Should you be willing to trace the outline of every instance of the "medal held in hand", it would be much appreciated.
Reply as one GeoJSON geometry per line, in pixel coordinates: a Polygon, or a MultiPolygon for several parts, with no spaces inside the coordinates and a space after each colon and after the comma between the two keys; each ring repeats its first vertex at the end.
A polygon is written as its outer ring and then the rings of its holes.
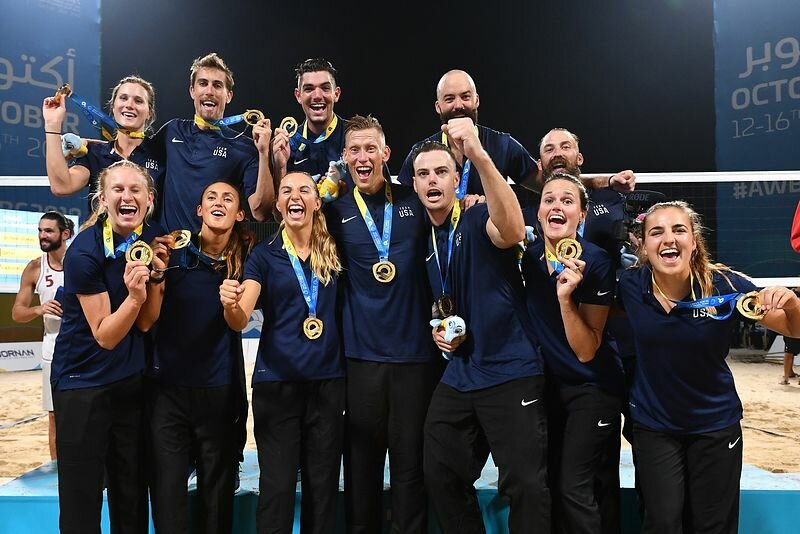
{"type": "Polygon", "coordinates": [[[582,246],[577,240],[570,238],[564,238],[559,241],[556,246],[556,256],[566,259],[579,259],[582,253],[582,246]]]}
{"type": "Polygon", "coordinates": [[[153,258],[153,252],[151,247],[145,241],[137,241],[128,247],[125,253],[126,262],[141,261],[146,265],[150,265],[153,258]]]}
{"type": "Polygon", "coordinates": [[[170,248],[174,250],[183,248],[187,246],[191,239],[191,232],[188,230],[175,230],[169,234],[173,237],[173,241],[170,245],[170,248]]]}
{"type": "Polygon", "coordinates": [[[290,138],[298,131],[298,124],[295,118],[289,116],[282,119],[280,124],[280,128],[285,130],[290,138]]]}
{"type": "Polygon", "coordinates": [[[759,304],[758,291],[752,291],[741,296],[736,303],[736,308],[743,317],[757,321],[762,320],[767,314],[767,312],[761,309],[759,304]]]}

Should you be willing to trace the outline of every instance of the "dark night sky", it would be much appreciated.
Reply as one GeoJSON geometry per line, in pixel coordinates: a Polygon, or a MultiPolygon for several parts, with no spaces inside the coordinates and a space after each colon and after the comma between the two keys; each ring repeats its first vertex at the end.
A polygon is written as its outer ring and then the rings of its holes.
{"type": "Polygon", "coordinates": [[[342,96],[335,110],[342,116],[371,113],[382,121],[393,153],[389,168],[396,173],[411,144],[437,130],[439,122],[433,108],[435,86],[441,74],[452,68],[463,68],[473,75],[481,98],[480,123],[511,133],[534,153],[539,138],[554,125],[569,128],[581,137],[586,173],[631,168],[639,172],[714,170],[714,69],[712,0],[605,0],[419,2],[415,0],[388,5],[377,2],[248,2],[140,0],[136,2],[102,1],[102,83],[104,100],[119,77],[135,72],[156,84],[158,125],[175,116],[191,117],[192,106],[188,93],[188,68],[194,58],[216,50],[235,72],[235,95],[226,115],[256,107],[276,122],[289,113],[300,119],[303,115],[293,96],[294,64],[310,56],[326,56],[338,68],[342,96]]]}

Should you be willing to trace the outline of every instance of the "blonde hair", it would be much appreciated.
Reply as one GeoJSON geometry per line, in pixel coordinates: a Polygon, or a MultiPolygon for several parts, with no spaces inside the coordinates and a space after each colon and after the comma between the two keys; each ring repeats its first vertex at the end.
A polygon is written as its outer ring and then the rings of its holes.
{"type": "Polygon", "coordinates": [[[134,83],[140,85],[145,91],[147,95],[147,99],[150,116],[144,126],[144,131],[148,131],[154,122],[156,117],[155,104],[155,91],[153,85],[149,82],[138,76],[134,75],[123,77],[112,90],[111,97],[106,104],[113,117],[113,106],[118,92],[122,85],[126,83],[134,83]]]}
{"type": "MultiPolygon", "coordinates": [[[[713,273],[719,273],[728,283],[732,289],[736,290],[726,273],[732,272],[744,277],[747,276],[721,263],[712,263],[703,233],[704,229],[699,214],[684,201],[677,201],[658,202],[648,209],[642,222],[642,237],[646,240],[647,221],[651,214],[661,209],[674,208],[681,210],[688,216],[690,222],[692,234],[696,244],[696,248],[692,254],[690,262],[690,271],[700,285],[701,291],[700,299],[713,296],[713,273]]],[[[643,246],[638,250],[639,265],[650,265],[643,246]]],[[[708,310],[715,310],[711,306],[708,310]]]]}
{"type": "MultiPolygon", "coordinates": [[[[326,218],[321,208],[314,212],[312,221],[310,262],[311,268],[318,279],[324,286],[330,283],[335,275],[342,271],[342,267],[335,243],[327,228],[326,218]]],[[[310,174],[299,171],[292,171],[284,177],[294,174],[300,174],[306,176],[312,182],[315,198],[319,200],[319,192],[310,174]]],[[[285,220],[282,220],[278,230],[279,234],[285,227],[285,220]]]]}
{"type": "MultiPolygon", "coordinates": [[[[145,181],[149,192],[155,197],[156,191],[154,181],[146,169],[128,160],[123,159],[103,169],[99,176],[96,190],[91,193],[90,198],[93,211],[89,218],[80,227],[81,231],[93,225],[99,220],[105,220],[108,216],[107,209],[100,201],[100,196],[105,188],[108,175],[117,169],[124,168],[131,169],[140,175],[145,181]]],[[[145,217],[145,221],[149,219],[154,210],[154,203],[151,203],[148,207],[145,217]]]]}
{"type": "Polygon", "coordinates": [[[195,82],[198,71],[202,68],[216,69],[222,71],[225,75],[226,85],[226,89],[230,91],[233,90],[234,84],[233,73],[228,67],[222,58],[218,56],[215,51],[204,56],[196,58],[193,62],[190,68],[190,85],[193,86],[195,82]]]}

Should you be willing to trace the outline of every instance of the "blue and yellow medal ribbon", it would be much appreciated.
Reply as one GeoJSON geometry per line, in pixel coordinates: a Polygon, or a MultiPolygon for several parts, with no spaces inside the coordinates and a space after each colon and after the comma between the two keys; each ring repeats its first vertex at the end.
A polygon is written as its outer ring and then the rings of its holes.
{"type": "Polygon", "coordinates": [[[391,237],[392,213],[393,198],[390,184],[386,181],[385,186],[385,198],[384,209],[383,230],[382,235],[379,235],[374,221],[358,188],[354,188],[353,195],[361,215],[366,224],[379,255],[379,261],[383,262],[388,261],[391,237]]]}
{"type": "Polygon", "coordinates": [[[139,237],[142,233],[143,229],[143,224],[141,224],[120,244],[115,249],[114,244],[113,231],[110,220],[106,219],[103,224],[103,239],[104,253],[107,258],[116,258],[125,253],[128,249],[139,237]]]}
{"type": "MultiPolygon", "coordinates": [[[[455,202],[450,217],[450,226],[448,234],[447,265],[449,270],[452,253],[454,235],[461,216],[460,202],[455,202]]],[[[435,232],[433,225],[431,228],[432,244],[440,278],[443,295],[447,294],[447,274],[443,277],[441,274],[442,270],[441,265],[435,232]]]]}
{"type": "Polygon", "coordinates": [[[67,97],[78,105],[80,109],[87,118],[91,125],[99,130],[104,138],[110,142],[115,140],[117,133],[122,133],[133,138],[142,139],[145,137],[144,132],[131,131],[131,130],[120,128],[117,122],[87,100],[72,91],[67,97]]]}
{"type": "Polygon", "coordinates": [[[309,310],[309,317],[316,317],[316,311],[319,289],[319,281],[313,269],[311,269],[311,284],[310,289],[304,273],[298,256],[294,246],[284,228],[281,233],[285,249],[287,253],[299,284],[305,301],[309,310]]]}
{"type": "Polygon", "coordinates": [[[290,145],[292,149],[296,148],[297,152],[302,152],[305,148],[307,144],[316,144],[324,141],[331,135],[338,125],[338,116],[334,114],[333,118],[323,133],[318,136],[313,142],[308,139],[308,130],[307,119],[303,124],[303,129],[302,136],[298,131],[290,137],[290,145]]]}

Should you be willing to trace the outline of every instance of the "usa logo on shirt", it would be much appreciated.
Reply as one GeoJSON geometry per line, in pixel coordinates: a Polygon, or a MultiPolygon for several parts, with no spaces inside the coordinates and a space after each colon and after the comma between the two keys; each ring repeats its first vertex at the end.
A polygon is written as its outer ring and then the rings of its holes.
{"type": "Polygon", "coordinates": [[[401,217],[412,217],[415,215],[414,214],[411,208],[407,206],[403,206],[398,209],[398,215],[401,217]]]}
{"type": "Polygon", "coordinates": [[[223,158],[227,158],[227,147],[219,147],[219,146],[214,149],[213,154],[215,156],[221,157],[223,158]]]}
{"type": "Polygon", "coordinates": [[[462,233],[460,232],[458,232],[455,237],[455,242],[456,246],[460,246],[462,239],[462,233]]]}
{"type": "Polygon", "coordinates": [[[155,160],[151,159],[147,159],[144,165],[146,169],[158,171],[159,169],[158,163],[155,160]]]}

